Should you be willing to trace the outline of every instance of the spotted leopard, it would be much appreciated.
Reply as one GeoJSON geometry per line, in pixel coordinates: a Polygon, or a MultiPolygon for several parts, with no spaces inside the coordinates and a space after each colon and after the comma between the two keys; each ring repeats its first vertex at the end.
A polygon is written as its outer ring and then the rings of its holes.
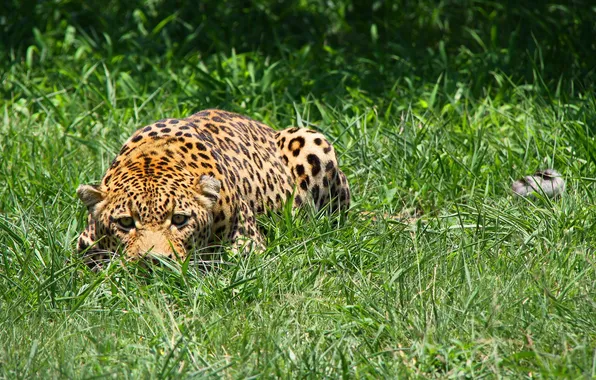
{"type": "Polygon", "coordinates": [[[279,132],[262,123],[241,115],[219,110],[212,109],[199,112],[185,119],[165,119],[137,130],[125,143],[98,185],[80,185],[76,193],[88,209],[88,225],[78,238],[78,249],[89,265],[95,268],[100,267],[121,249],[127,259],[135,260],[149,254],[183,260],[192,252],[208,252],[211,248],[228,244],[233,250],[246,249],[246,243],[263,249],[264,239],[256,224],[255,216],[270,210],[278,210],[291,198],[294,207],[310,204],[317,210],[325,208],[332,212],[347,210],[350,203],[350,191],[346,177],[339,167],[333,146],[321,133],[303,128],[290,128],[279,132]]]}

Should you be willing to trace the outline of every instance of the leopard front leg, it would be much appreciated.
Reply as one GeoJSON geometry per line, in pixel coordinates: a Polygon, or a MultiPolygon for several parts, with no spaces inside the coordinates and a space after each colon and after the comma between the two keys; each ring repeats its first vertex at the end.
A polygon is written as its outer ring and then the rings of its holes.
{"type": "Polygon", "coordinates": [[[249,252],[252,250],[263,251],[265,248],[264,239],[258,228],[254,213],[244,201],[240,205],[236,214],[233,218],[229,235],[229,239],[232,243],[231,250],[233,254],[244,254],[249,252]]]}

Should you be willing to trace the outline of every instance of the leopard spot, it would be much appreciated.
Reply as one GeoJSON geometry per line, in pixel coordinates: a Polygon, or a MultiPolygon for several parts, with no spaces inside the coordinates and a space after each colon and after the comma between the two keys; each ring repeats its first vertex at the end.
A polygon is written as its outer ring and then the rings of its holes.
{"type": "Polygon", "coordinates": [[[320,160],[317,156],[313,154],[309,154],[308,156],[307,154],[307,161],[311,166],[312,175],[315,176],[321,171],[321,164],[320,160]]]}
{"type": "Polygon", "coordinates": [[[305,139],[301,136],[291,139],[288,145],[290,151],[294,151],[299,150],[304,147],[305,143],[305,139]]]}

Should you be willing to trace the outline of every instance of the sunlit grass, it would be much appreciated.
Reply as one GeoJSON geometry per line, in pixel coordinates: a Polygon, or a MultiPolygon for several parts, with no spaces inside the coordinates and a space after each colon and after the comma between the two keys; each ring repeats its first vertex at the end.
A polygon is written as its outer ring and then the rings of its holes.
{"type": "MultiPolygon", "coordinates": [[[[146,55],[131,34],[117,41],[60,25],[54,30],[38,32],[34,46],[14,59],[3,67],[0,135],[0,377],[276,377],[482,377],[596,377],[596,274],[595,145],[596,97],[571,77],[558,86],[537,56],[530,81],[519,81],[514,72],[494,71],[478,85],[468,74],[483,67],[493,50],[489,43],[481,53],[462,49],[456,57],[460,78],[439,68],[432,77],[418,78],[413,71],[393,71],[383,56],[383,45],[368,46],[379,65],[366,55],[353,57],[340,49],[293,48],[292,42],[276,40],[277,53],[232,49],[200,56],[165,39],[162,56],[146,55]],[[191,264],[147,266],[115,260],[106,270],[94,274],[84,266],[74,252],[76,236],[84,227],[85,210],[74,194],[79,183],[98,182],[123,142],[136,128],[164,117],[181,117],[209,107],[219,107],[264,121],[278,129],[296,125],[319,129],[333,141],[352,188],[354,208],[344,223],[319,215],[283,213],[259,218],[269,242],[267,252],[246,257],[227,257],[217,270],[205,271],[191,264]],[[516,199],[509,190],[512,180],[550,166],[562,172],[569,190],[559,199],[516,199]],[[130,55],[119,51],[122,45],[135,49],[130,55]]],[[[166,30],[146,29],[146,36],[163,36],[166,30]]],[[[343,29],[339,18],[334,34],[343,29]]]]}

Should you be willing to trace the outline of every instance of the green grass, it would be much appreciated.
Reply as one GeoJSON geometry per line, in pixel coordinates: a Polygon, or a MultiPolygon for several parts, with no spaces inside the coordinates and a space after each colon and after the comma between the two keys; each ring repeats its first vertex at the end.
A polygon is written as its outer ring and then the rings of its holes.
{"type": "Polygon", "coordinates": [[[596,146],[594,81],[596,8],[580,1],[536,6],[519,0],[506,6],[482,1],[422,1],[415,5],[374,2],[365,7],[349,1],[256,1],[252,5],[205,1],[198,11],[167,1],[75,4],[67,1],[10,3],[0,17],[0,378],[179,377],[539,377],[591,378],[596,376],[596,146]],[[354,207],[345,223],[315,215],[285,213],[260,218],[269,242],[265,254],[231,258],[219,269],[205,273],[193,266],[155,266],[150,274],[139,265],[116,263],[101,273],[91,273],[75,255],[75,239],[84,227],[86,212],[74,193],[80,183],[98,182],[123,142],[136,128],[164,117],[183,117],[210,106],[240,112],[280,129],[298,124],[321,130],[334,142],[353,191],[354,207]],[[513,180],[547,166],[562,171],[569,189],[561,199],[514,199],[509,188],[513,180]],[[385,217],[406,211],[423,215],[411,224],[385,217]]]}

